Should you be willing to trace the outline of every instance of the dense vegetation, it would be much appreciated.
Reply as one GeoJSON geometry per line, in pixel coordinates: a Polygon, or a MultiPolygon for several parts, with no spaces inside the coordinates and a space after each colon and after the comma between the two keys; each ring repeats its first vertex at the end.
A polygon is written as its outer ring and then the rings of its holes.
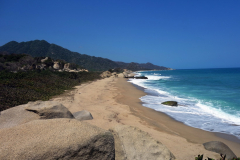
{"type": "Polygon", "coordinates": [[[57,45],[48,43],[47,41],[43,40],[35,40],[33,41],[23,42],[19,43],[15,41],[12,41],[0,47],[0,52],[4,52],[5,51],[11,53],[15,53],[19,54],[24,53],[28,54],[34,57],[50,57],[53,59],[59,59],[64,60],[68,62],[77,64],[80,66],[82,66],[87,69],[93,71],[105,71],[109,69],[118,68],[124,68],[135,71],[138,70],[151,70],[155,69],[160,70],[165,70],[169,68],[154,65],[150,63],[143,64],[135,63],[114,62],[114,61],[104,58],[86,55],[84,54],[80,54],[76,52],[69,51],[69,50],[57,45]]]}
{"type": "Polygon", "coordinates": [[[49,100],[52,96],[60,94],[64,92],[64,90],[70,89],[75,86],[79,84],[87,81],[91,81],[100,78],[100,72],[77,72],[79,73],[71,72],[59,72],[48,70],[33,70],[31,71],[14,73],[6,71],[1,71],[0,74],[0,111],[7,109],[14,106],[24,104],[30,101],[43,100],[49,100]]]}
{"type": "MultiPolygon", "coordinates": [[[[5,70],[11,71],[26,70],[30,70],[38,68],[44,69],[48,68],[52,68],[53,69],[54,62],[58,62],[59,68],[59,69],[63,69],[65,64],[67,64],[67,62],[63,60],[54,60],[49,57],[45,60],[43,62],[41,61],[47,57],[36,57],[33,58],[32,56],[25,54],[9,54],[8,52],[2,53],[0,51],[0,71],[5,70]]],[[[68,63],[68,68],[71,69],[77,69],[75,70],[83,69],[83,67],[73,63],[68,63]]]]}

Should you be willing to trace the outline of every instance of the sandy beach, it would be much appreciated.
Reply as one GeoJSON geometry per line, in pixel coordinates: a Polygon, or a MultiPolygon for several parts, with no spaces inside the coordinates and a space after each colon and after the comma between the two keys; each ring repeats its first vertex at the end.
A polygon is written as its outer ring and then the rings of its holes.
{"type": "Polygon", "coordinates": [[[72,113],[83,110],[91,112],[94,119],[87,122],[107,130],[117,125],[128,125],[137,127],[144,131],[149,133],[152,137],[166,146],[175,156],[178,160],[188,160],[192,159],[199,154],[204,154],[204,157],[219,158],[219,154],[205,150],[202,144],[209,141],[221,141],[228,145],[235,154],[239,157],[240,155],[240,141],[235,137],[217,133],[213,133],[194,128],[187,126],[180,122],[178,122],[166,115],[149,108],[143,107],[139,98],[147,94],[127,81],[128,79],[111,77],[76,86],[74,90],[68,91],[62,95],[53,98],[52,100],[60,102],[69,109],[72,113]]]}

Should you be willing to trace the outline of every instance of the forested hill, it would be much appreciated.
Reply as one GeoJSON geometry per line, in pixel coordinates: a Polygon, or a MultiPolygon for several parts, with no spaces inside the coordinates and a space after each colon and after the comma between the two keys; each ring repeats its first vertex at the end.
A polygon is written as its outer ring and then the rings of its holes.
{"type": "Polygon", "coordinates": [[[131,63],[117,62],[104,58],[86,55],[71,51],[55,44],[51,44],[44,40],[33,40],[35,41],[21,42],[19,43],[15,41],[8,42],[8,43],[0,47],[0,52],[5,52],[3,51],[10,53],[22,54],[23,53],[28,54],[34,57],[50,57],[53,59],[59,59],[64,60],[68,62],[77,64],[89,70],[96,71],[102,71],[115,68],[124,68],[129,69],[134,71],[139,70],[154,70],[152,69],[161,70],[168,70],[169,68],[164,67],[151,64],[151,63],[142,64],[136,63],[131,63]]]}

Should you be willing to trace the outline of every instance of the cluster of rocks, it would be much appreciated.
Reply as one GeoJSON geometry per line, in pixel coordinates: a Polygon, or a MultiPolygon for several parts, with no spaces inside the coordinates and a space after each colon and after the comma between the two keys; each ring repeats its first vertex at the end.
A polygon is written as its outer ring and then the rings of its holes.
{"type": "Polygon", "coordinates": [[[100,75],[102,78],[106,78],[110,77],[114,76],[112,77],[117,77],[117,73],[115,72],[106,71],[104,72],[100,75]]]}
{"type": "MultiPolygon", "coordinates": [[[[52,66],[49,66],[49,68],[53,68],[54,70],[58,70],[60,72],[66,71],[67,72],[84,72],[82,71],[88,72],[88,70],[86,69],[82,69],[78,68],[73,64],[69,63],[65,63],[62,61],[53,61],[52,60],[53,64],[52,66]]],[[[40,69],[44,69],[48,66],[47,65],[43,63],[45,62],[50,59],[47,57],[41,60],[42,64],[39,65],[40,69]]]]}
{"type": "Polygon", "coordinates": [[[54,60],[49,57],[35,57],[35,58],[29,55],[25,54],[1,54],[0,52],[0,71],[3,70],[14,72],[22,71],[37,70],[35,69],[42,70],[50,69],[61,72],[63,71],[70,72],[84,72],[82,71],[88,72],[88,70],[84,69],[83,69],[77,65],[72,63],[68,63],[63,60],[54,60]]]}
{"type": "Polygon", "coordinates": [[[105,160],[117,159],[121,160],[126,159],[160,159],[175,160],[174,156],[164,145],[159,142],[154,140],[148,133],[144,132],[137,128],[125,125],[119,125],[109,131],[99,128],[88,123],[84,120],[89,120],[93,119],[92,115],[87,111],[80,111],[72,114],[67,108],[58,102],[52,101],[38,101],[34,102],[29,102],[28,104],[17,106],[1,112],[0,115],[0,144],[0,159],[19,159],[17,160],[34,159],[38,160],[47,159],[88,159],[105,160]]]}
{"type": "Polygon", "coordinates": [[[134,75],[136,74],[133,73],[133,71],[127,69],[123,69],[123,72],[119,73],[120,72],[115,72],[107,71],[103,72],[100,76],[103,78],[114,77],[127,78],[142,79],[148,79],[147,77],[143,76],[138,77],[134,75]]]}
{"type": "Polygon", "coordinates": [[[116,77],[118,77],[125,78],[129,76],[134,76],[133,72],[131,70],[123,69],[122,68],[121,72],[115,72],[114,69],[112,70],[107,71],[103,72],[100,76],[103,78],[113,77],[111,76],[116,77]]]}

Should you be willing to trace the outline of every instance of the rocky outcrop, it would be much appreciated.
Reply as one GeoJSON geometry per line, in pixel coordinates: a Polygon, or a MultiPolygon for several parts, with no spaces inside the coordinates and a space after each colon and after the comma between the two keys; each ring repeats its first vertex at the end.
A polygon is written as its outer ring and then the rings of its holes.
{"type": "Polygon", "coordinates": [[[63,70],[70,70],[70,63],[66,63],[65,65],[64,63],[64,67],[63,70]]]}
{"type": "Polygon", "coordinates": [[[62,118],[74,118],[74,117],[70,111],[64,106],[60,103],[55,101],[38,101],[34,102],[29,102],[25,107],[26,110],[29,111],[33,112],[39,115],[41,119],[45,119],[62,118]]]}
{"type": "Polygon", "coordinates": [[[45,57],[47,58],[41,59],[41,62],[43,63],[48,60],[48,57],[45,57]]]}
{"type": "Polygon", "coordinates": [[[24,105],[17,106],[6,110],[2,111],[0,117],[0,129],[3,128],[8,128],[16,126],[25,123],[35,120],[42,119],[64,118],[75,118],[72,114],[66,107],[59,103],[54,101],[38,101],[34,102],[30,102],[24,105]]]}
{"type": "Polygon", "coordinates": [[[134,77],[134,79],[147,79],[149,78],[144,76],[140,76],[138,77],[134,77]]]}
{"type": "Polygon", "coordinates": [[[178,106],[178,102],[174,101],[165,101],[167,102],[162,102],[162,104],[172,106],[178,106]]]}
{"type": "Polygon", "coordinates": [[[23,71],[36,70],[34,69],[40,70],[44,70],[49,69],[61,72],[64,71],[68,72],[68,71],[72,70],[76,70],[73,72],[83,72],[83,71],[87,72],[89,71],[85,69],[81,69],[81,67],[73,63],[67,63],[63,60],[53,60],[52,58],[48,57],[44,58],[40,57],[37,57],[33,58],[32,56],[25,54],[10,54],[2,55],[0,52],[0,71],[3,70],[5,70],[13,72],[23,71]]]}
{"type": "Polygon", "coordinates": [[[112,75],[112,76],[117,77],[118,77],[117,74],[117,72],[113,72],[112,75]]]}
{"type": "Polygon", "coordinates": [[[104,72],[100,75],[103,79],[104,78],[111,77],[112,75],[113,74],[109,71],[106,71],[104,72]]]}
{"type": "Polygon", "coordinates": [[[120,73],[116,75],[118,76],[117,77],[121,78],[125,78],[123,74],[124,73],[120,73]]]}
{"type": "Polygon", "coordinates": [[[124,77],[128,77],[128,73],[127,72],[123,72],[124,77]]]}
{"type": "Polygon", "coordinates": [[[114,160],[114,140],[113,136],[110,132],[80,121],[73,119],[69,119],[63,118],[61,119],[36,120],[14,127],[0,130],[0,159],[11,160],[9,159],[25,160],[29,159],[40,160],[45,160],[49,159],[53,160],[58,159],[66,160],[70,159],[73,160],[77,159],[92,160],[114,160]]]}
{"type": "Polygon", "coordinates": [[[161,159],[168,160],[174,160],[175,158],[173,154],[162,144],[160,142],[156,141],[147,133],[135,127],[133,127],[125,125],[120,125],[110,130],[113,132],[115,141],[115,153],[116,159],[121,160],[129,159],[132,160],[146,159],[163,160],[161,159]]]}
{"type": "Polygon", "coordinates": [[[54,63],[53,68],[57,70],[60,69],[61,69],[58,61],[57,61],[55,62],[54,63]]]}
{"type": "Polygon", "coordinates": [[[22,124],[27,123],[27,122],[35,120],[40,119],[40,116],[38,114],[25,110],[25,106],[27,105],[22,105],[18,106],[2,111],[0,117],[0,129],[4,128],[8,128],[16,126],[22,124]]]}
{"type": "Polygon", "coordinates": [[[209,141],[211,142],[207,142],[203,144],[204,148],[207,150],[215,152],[221,154],[226,155],[226,159],[231,159],[237,157],[233,152],[227,145],[222,142],[216,141],[209,141]]]}
{"type": "Polygon", "coordinates": [[[90,112],[86,111],[87,110],[83,110],[78,112],[73,113],[73,115],[75,118],[76,119],[81,121],[84,120],[92,120],[93,118],[90,112]]]}
{"type": "Polygon", "coordinates": [[[134,77],[136,75],[134,73],[130,73],[129,72],[128,77],[134,77]]]}
{"type": "Polygon", "coordinates": [[[46,64],[38,64],[40,65],[36,65],[36,69],[40,69],[41,70],[46,69],[47,65],[46,67],[46,64]]]}

